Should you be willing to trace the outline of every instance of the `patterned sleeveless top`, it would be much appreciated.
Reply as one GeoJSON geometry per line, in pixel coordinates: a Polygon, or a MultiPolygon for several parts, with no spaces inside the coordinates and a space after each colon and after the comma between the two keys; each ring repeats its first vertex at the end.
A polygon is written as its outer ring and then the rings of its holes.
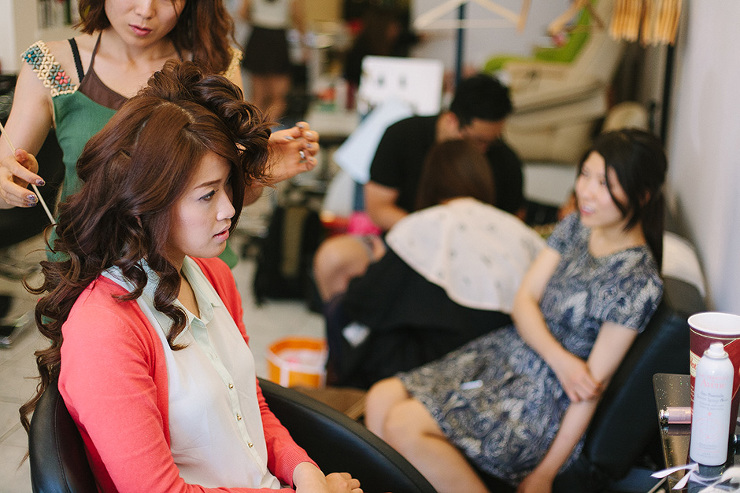
{"type": "MultiPolygon", "coordinates": [[[[53,105],[53,122],[58,142],[62,150],[65,175],[60,198],[60,202],[80,189],[81,183],[76,172],[76,163],[86,143],[94,135],[105,125],[125,101],[125,97],[108,88],[97,76],[93,70],[94,54],[87,73],[83,75],[75,43],[71,39],[70,44],[76,57],[78,78],[82,83],[74,84],[65,70],[55,59],[48,47],[43,41],[38,41],[29,47],[21,56],[22,60],[29,64],[36,75],[50,91],[53,105]]],[[[232,48],[232,61],[223,75],[232,80],[240,68],[242,51],[232,48]]],[[[234,266],[239,257],[228,247],[222,258],[230,267],[234,266]]],[[[94,52],[98,50],[99,37],[94,52]]]]}
{"type": "Polygon", "coordinates": [[[65,177],[61,197],[61,201],[79,189],[80,183],[76,173],[76,163],[87,141],[104,126],[117,110],[106,107],[94,101],[79,91],[79,84],[73,84],[64,68],[57,62],[43,41],[37,41],[22,54],[22,59],[30,65],[45,87],[49,88],[52,99],[54,115],[54,125],[59,143],[62,150],[65,169],[65,177]]]}
{"type": "MultiPolygon", "coordinates": [[[[30,65],[45,87],[49,88],[53,103],[54,117],[54,125],[62,152],[65,169],[65,178],[62,190],[61,200],[78,190],[80,185],[76,172],[76,163],[87,141],[104,126],[126,99],[103,84],[93,70],[94,54],[87,73],[83,75],[80,65],[77,69],[80,83],[74,84],[65,70],[55,59],[43,41],[37,41],[21,55],[21,59],[30,65]]],[[[240,68],[241,51],[232,48],[232,61],[223,75],[232,79],[240,68]]],[[[97,51],[99,40],[94,51],[97,51]]],[[[73,44],[73,52],[77,48],[73,44]]]]}

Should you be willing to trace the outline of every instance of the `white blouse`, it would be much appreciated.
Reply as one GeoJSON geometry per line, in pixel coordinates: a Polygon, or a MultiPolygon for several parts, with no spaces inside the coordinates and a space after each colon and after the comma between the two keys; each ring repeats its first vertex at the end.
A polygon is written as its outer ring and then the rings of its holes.
{"type": "Polygon", "coordinates": [[[250,23],[254,26],[271,29],[289,29],[291,22],[291,0],[253,0],[250,5],[250,23]]]}
{"type": "MultiPolygon", "coordinates": [[[[267,469],[267,452],[259,407],[256,395],[256,376],[253,356],[234,321],[222,301],[197,264],[186,256],[182,272],[192,286],[201,316],[197,317],[176,300],[175,304],[184,310],[187,316],[187,325],[174,342],[187,347],[173,352],[165,338],[172,324],[172,320],[154,308],[154,294],[159,277],[142,262],[150,280],[137,302],[159,335],[164,351],[168,373],[169,409],[169,426],[172,454],[181,476],[187,483],[210,487],[281,488],[280,482],[267,469]]],[[[133,291],[133,285],[122,277],[121,270],[114,266],[103,274],[129,291],[133,291]]]]}

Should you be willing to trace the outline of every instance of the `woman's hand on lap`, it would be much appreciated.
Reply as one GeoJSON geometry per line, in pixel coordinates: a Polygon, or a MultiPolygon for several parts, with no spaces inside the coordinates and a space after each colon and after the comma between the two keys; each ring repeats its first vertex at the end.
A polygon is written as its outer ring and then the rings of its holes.
{"type": "Polygon", "coordinates": [[[568,353],[561,357],[557,364],[552,367],[566,394],[572,402],[579,402],[592,399],[598,397],[603,389],[603,385],[593,377],[586,362],[572,354],[568,353]]]}
{"type": "Polygon", "coordinates": [[[332,473],[326,476],[326,480],[329,492],[334,493],[362,493],[359,480],[352,478],[349,473],[332,473]]]}
{"type": "Polygon", "coordinates": [[[296,488],[296,493],[362,493],[359,480],[355,479],[348,473],[332,473],[325,476],[317,467],[310,463],[305,462],[298,465],[295,470],[293,477],[296,488]]]}

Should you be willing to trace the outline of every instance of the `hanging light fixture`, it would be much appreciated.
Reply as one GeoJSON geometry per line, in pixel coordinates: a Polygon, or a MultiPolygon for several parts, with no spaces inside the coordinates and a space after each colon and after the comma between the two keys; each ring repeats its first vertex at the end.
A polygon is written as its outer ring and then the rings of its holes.
{"type": "Polygon", "coordinates": [[[674,44],[676,37],[682,5],[682,0],[616,0],[609,30],[611,36],[615,38],[633,42],[639,41],[645,46],[649,45],[674,44]]]}
{"type": "MultiPolygon", "coordinates": [[[[644,45],[674,44],[678,27],[683,0],[615,0],[609,28],[610,35],[615,39],[633,42],[639,41],[644,45]]],[[[573,18],[583,10],[588,10],[592,17],[592,24],[599,28],[605,26],[595,13],[593,6],[593,0],[573,0],[569,8],[550,23],[548,27],[548,33],[555,38],[562,35],[568,30],[573,18]]]]}

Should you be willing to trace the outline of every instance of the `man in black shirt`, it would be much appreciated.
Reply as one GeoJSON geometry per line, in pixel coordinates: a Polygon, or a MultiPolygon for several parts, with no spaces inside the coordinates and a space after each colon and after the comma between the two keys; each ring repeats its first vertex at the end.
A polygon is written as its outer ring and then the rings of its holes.
{"type": "MultiPolygon", "coordinates": [[[[449,109],[435,116],[406,118],[390,126],[382,137],[371,165],[369,182],[364,185],[365,209],[372,220],[382,231],[387,231],[399,220],[416,209],[416,192],[426,155],[436,142],[463,138],[487,155],[493,174],[495,185],[497,207],[513,214],[519,214],[524,206],[522,168],[522,162],[501,138],[506,117],[513,111],[508,89],[496,79],[485,74],[479,74],[460,82],[449,109]]],[[[321,245],[314,259],[314,275],[321,297],[326,301],[345,291],[350,279],[364,273],[369,263],[380,258],[385,250],[380,238],[345,236],[331,238],[321,245]]]]}

